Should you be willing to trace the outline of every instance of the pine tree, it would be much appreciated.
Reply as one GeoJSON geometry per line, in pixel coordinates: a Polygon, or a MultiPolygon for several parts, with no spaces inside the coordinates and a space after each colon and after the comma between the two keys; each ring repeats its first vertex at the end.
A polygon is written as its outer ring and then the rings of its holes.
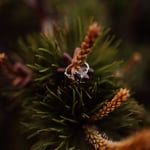
{"type": "Polygon", "coordinates": [[[109,35],[109,31],[103,28],[95,22],[81,22],[80,18],[74,22],[67,23],[61,28],[57,28],[56,36],[41,35],[29,36],[26,42],[20,41],[20,59],[28,66],[20,65],[15,65],[11,67],[5,54],[1,54],[0,64],[7,74],[12,76],[13,86],[19,85],[24,86],[19,88],[11,93],[13,98],[15,98],[22,103],[22,111],[21,122],[22,130],[29,141],[29,146],[34,150],[80,150],[87,149],[85,150],[99,149],[101,150],[110,149],[114,147],[110,139],[117,140],[127,136],[141,127],[143,109],[134,99],[127,85],[120,81],[120,79],[116,76],[116,72],[122,62],[123,61],[116,61],[115,56],[119,42],[115,42],[115,37],[109,35]],[[29,67],[32,71],[32,81],[31,78],[31,71],[26,67],[29,67]]]}

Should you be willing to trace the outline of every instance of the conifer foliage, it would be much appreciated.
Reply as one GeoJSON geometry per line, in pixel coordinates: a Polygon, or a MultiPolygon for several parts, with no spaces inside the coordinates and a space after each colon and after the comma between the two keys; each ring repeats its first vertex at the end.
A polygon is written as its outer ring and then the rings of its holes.
{"type": "Polygon", "coordinates": [[[114,37],[109,36],[108,31],[104,29],[97,23],[84,23],[83,25],[79,19],[72,23],[66,23],[63,28],[57,28],[56,36],[52,37],[43,35],[30,36],[28,42],[20,42],[20,49],[23,60],[32,71],[32,81],[27,87],[21,88],[15,96],[20,99],[23,105],[22,119],[21,121],[22,131],[24,131],[32,150],[87,150],[98,149],[102,150],[109,149],[109,139],[114,140],[118,140],[127,135],[138,128],[140,124],[142,109],[136,102],[125,85],[115,76],[115,72],[118,68],[121,62],[115,60],[115,56],[119,42],[115,42],[114,37]],[[65,75],[66,71],[69,76],[65,75]]]}

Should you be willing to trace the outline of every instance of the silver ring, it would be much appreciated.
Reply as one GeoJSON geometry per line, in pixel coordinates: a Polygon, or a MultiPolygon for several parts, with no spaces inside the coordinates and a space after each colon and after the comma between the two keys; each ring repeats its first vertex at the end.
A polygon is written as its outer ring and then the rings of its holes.
{"type": "MultiPolygon", "coordinates": [[[[75,71],[75,73],[80,74],[81,79],[83,79],[85,75],[87,75],[88,72],[90,67],[89,68],[89,64],[86,62],[84,62],[84,63],[79,69],[75,71]]],[[[71,74],[71,72],[69,72],[69,68],[71,71],[71,67],[74,65],[72,64],[71,64],[67,66],[64,73],[69,79],[75,80],[75,79],[74,75],[76,74],[71,74]]]]}

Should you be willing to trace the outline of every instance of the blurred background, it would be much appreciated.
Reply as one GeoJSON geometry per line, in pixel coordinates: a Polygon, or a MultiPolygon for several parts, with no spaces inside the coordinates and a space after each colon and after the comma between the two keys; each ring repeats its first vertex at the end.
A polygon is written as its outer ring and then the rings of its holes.
{"type": "MultiPolygon", "coordinates": [[[[149,68],[150,60],[150,0],[131,0],[133,1],[125,0],[86,0],[85,2],[82,0],[64,0],[66,1],[58,0],[0,0],[0,52],[5,52],[8,54],[12,54],[18,50],[17,43],[19,38],[25,38],[27,35],[37,33],[43,31],[43,21],[50,29],[51,23],[58,24],[62,25],[66,17],[67,19],[72,21],[77,17],[81,17],[83,21],[89,18],[93,18],[99,22],[105,27],[111,29],[110,34],[115,35],[117,40],[118,39],[122,41],[118,52],[117,57],[127,62],[127,66],[133,63],[133,58],[134,54],[138,54],[139,58],[137,62],[133,65],[125,75],[124,78],[130,85],[131,89],[133,89],[135,98],[149,111],[150,109],[150,101],[149,103],[150,95],[150,66],[149,68]]],[[[0,145],[2,145],[2,149],[10,150],[18,150],[25,149],[24,145],[20,144],[23,139],[17,138],[17,129],[15,129],[19,108],[1,94],[0,95],[0,145]],[[13,138],[14,133],[16,135],[16,139],[13,138]]],[[[0,84],[1,92],[7,82],[1,78],[1,86],[0,84]]]]}

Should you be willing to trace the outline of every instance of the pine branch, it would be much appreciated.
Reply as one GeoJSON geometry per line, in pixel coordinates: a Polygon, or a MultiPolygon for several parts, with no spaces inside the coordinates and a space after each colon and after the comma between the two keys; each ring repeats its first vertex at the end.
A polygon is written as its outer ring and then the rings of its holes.
{"type": "Polygon", "coordinates": [[[24,98],[23,103],[24,108],[22,120],[25,130],[30,140],[35,141],[33,148],[41,148],[41,150],[58,149],[64,150],[69,149],[75,149],[73,150],[84,149],[91,150],[92,148],[85,139],[85,134],[88,136],[89,142],[96,147],[101,145],[94,145],[94,138],[101,138],[100,142],[105,147],[108,140],[98,135],[91,135],[99,133],[94,127],[90,128],[91,122],[97,129],[101,129],[114,137],[120,138],[121,134],[120,130],[126,131],[126,135],[132,130],[140,126],[141,119],[139,116],[142,112],[139,105],[131,98],[129,98],[129,92],[126,88],[122,89],[123,84],[118,84],[118,79],[113,75],[120,64],[120,62],[115,60],[114,57],[118,43],[112,44],[114,39],[113,37],[106,38],[108,34],[100,29],[98,25],[94,23],[91,30],[91,26],[84,25],[78,20],[75,25],[68,25],[59,32],[56,39],[46,36],[35,36],[31,37],[27,45],[23,44],[25,62],[29,62],[28,65],[33,71],[33,78],[32,83],[27,87],[29,88],[22,89],[18,95],[18,99],[24,98]],[[93,68],[94,72],[90,71],[86,74],[90,77],[84,76],[82,81],[78,83],[67,78],[64,74],[68,64],[73,63],[73,61],[69,54],[72,54],[74,49],[79,46],[81,44],[81,52],[77,54],[86,55],[82,58],[78,57],[74,57],[76,61],[83,62],[88,54],[87,63],[93,68]],[[119,89],[120,89],[116,95],[113,93],[119,89]],[[112,98],[112,100],[106,103],[106,101],[112,98]],[[88,33],[84,30],[89,28],[88,33]],[[80,40],[84,39],[84,43],[80,40]],[[26,57],[30,55],[30,59],[26,57]],[[133,108],[133,102],[135,103],[133,108]],[[102,35],[98,37],[99,34],[102,35]],[[89,52],[89,47],[91,51],[89,52]]]}
{"type": "Polygon", "coordinates": [[[104,136],[100,134],[97,128],[92,126],[87,126],[87,125],[83,127],[85,132],[86,138],[87,141],[93,146],[95,150],[139,150],[146,149],[146,150],[150,149],[150,145],[149,141],[150,135],[150,131],[149,129],[145,129],[136,133],[125,139],[120,141],[112,141],[107,138],[106,135],[104,136]]]}
{"type": "Polygon", "coordinates": [[[28,84],[29,84],[29,83],[31,80],[32,73],[31,70],[21,63],[20,62],[16,63],[13,66],[8,60],[8,59],[4,53],[1,53],[0,56],[0,66],[5,73],[6,73],[8,77],[13,79],[12,85],[15,87],[16,86],[20,85],[24,86],[28,84]]]}
{"type": "Polygon", "coordinates": [[[110,102],[107,102],[106,106],[105,106],[93,115],[91,116],[91,120],[95,121],[101,119],[106,116],[113,111],[123,103],[129,96],[129,90],[121,88],[119,91],[113,98],[110,102]]]}

